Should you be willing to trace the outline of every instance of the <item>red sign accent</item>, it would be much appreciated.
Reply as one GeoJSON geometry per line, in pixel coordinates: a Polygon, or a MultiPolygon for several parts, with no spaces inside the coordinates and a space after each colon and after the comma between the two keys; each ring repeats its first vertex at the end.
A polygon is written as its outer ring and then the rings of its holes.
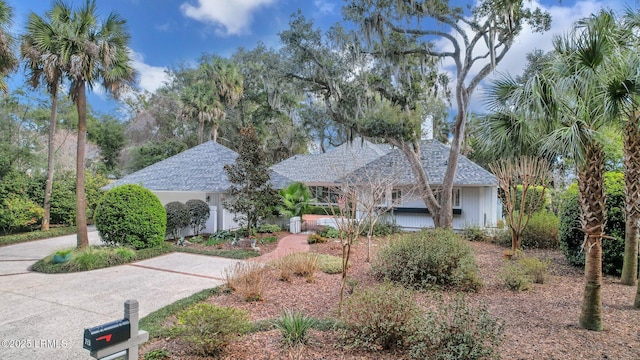
{"type": "Polygon", "coordinates": [[[110,342],[112,337],[112,334],[107,334],[105,335],[104,335],[95,339],[97,340],[95,341],[106,340],[106,342],[110,342]]]}

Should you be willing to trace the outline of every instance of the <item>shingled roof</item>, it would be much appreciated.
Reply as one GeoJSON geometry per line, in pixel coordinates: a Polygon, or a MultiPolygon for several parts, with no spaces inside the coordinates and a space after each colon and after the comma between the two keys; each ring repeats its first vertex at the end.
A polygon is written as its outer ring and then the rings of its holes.
{"type": "MultiPolygon", "coordinates": [[[[192,191],[215,192],[226,192],[230,185],[224,170],[224,165],[234,163],[239,154],[232,150],[212,141],[208,141],[185,151],[126,176],[106,186],[105,189],[126,184],[139,184],[150,190],[163,191],[192,191]]],[[[272,184],[276,187],[283,187],[292,181],[278,174],[272,174],[272,184]]]]}
{"type": "MultiPolygon", "coordinates": [[[[414,184],[415,180],[410,165],[402,152],[385,144],[374,144],[365,140],[357,139],[351,144],[344,144],[324,154],[310,155],[297,155],[272,166],[272,170],[294,181],[299,181],[307,184],[314,183],[337,183],[344,181],[346,177],[353,178],[365,178],[373,176],[377,173],[393,175],[398,184],[414,184]]],[[[421,142],[421,160],[431,184],[436,185],[442,184],[447,164],[450,148],[437,141],[431,140],[421,142]]],[[[453,185],[497,185],[497,179],[490,173],[461,154],[459,161],[453,185]]]]}
{"type": "Polygon", "coordinates": [[[384,144],[375,144],[360,138],[356,138],[350,143],[343,144],[325,153],[320,154],[302,155],[296,155],[270,167],[273,171],[294,181],[306,183],[333,183],[338,181],[346,173],[350,173],[377,159],[391,151],[390,145],[384,144]]]}
{"type": "MultiPolygon", "coordinates": [[[[377,173],[393,173],[398,185],[415,184],[415,179],[409,163],[405,155],[399,149],[395,149],[353,172],[347,176],[357,178],[367,176],[377,173]]],[[[435,140],[426,140],[421,142],[420,150],[421,160],[423,167],[426,171],[430,184],[435,185],[442,185],[444,178],[450,149],[443,144],[435,140]]],[[[456,174],[454,180],[454,185],[459,186],[469,185],[486,186],[492,186],[497,185],[497,180],[495,176],[483,168],[460,154],[456,174]]]]}

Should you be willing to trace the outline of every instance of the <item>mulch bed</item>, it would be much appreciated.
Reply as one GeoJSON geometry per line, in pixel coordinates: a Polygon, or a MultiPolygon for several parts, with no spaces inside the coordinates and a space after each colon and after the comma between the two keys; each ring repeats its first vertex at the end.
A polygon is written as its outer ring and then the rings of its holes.
{"type": "MultiPolygon", "coordinates": [[[[472,243],[484,286],[476,293],[466,294],[467,301],[473,304],[485,303],[490,313],[505,324],[505,338],[500,350],[503,359],[640,359],[640,311],[632,307],[636,287],[621,286],[617,278],[605,276],[602,289],[603,309],[605,329],[601,333],[581,329],[577,326],[583,291],[583,277],[581,269],[569,266],[559,251],[529,250],[526,255],[549,259],[551,263],[549,280],[544,284],[534,284],[530,290],[522,292],[508,290],[497,275],[504,261],[502,254],[504,248],[488,243],[472,243]]],[[[211,297],[208,302],[222,306],[230,306],[248,310],[252,320],[277,318],[284,309],[294,309],[318,318],[335,317],[339,297],[340,275],[315,274],[311,283],[302,278],[295,278],[290,282],[279,281],[276,269],[267,273],[269,282],[262,302],[247,303],[235,293],[211,297]]],[[[279,330],[271,330],[248,335],[230,345],[221,358],[230,359],[400,359],[403,354],[382,352],[372,353],[344,349],[339,346],[339,335],[333,332],[311,331],[311,343],[298,350],[289,349],[281,343],[279,330]]],[[[367,286],[375,283],[366,260],[366,240],[354,245],[349,276],[358,282],[358,286],[367,286]]],[[[171,338],[150,340],[141,350],[141,355],[153,349],[168,349],[173,359],[204,359],[192,354],[188,345],[171,338]]],[[[313,244],[311,251],[341,256],[340,243],[313,244]]],[[[417,296],[419,303],[425,297],[417,296]]]]}

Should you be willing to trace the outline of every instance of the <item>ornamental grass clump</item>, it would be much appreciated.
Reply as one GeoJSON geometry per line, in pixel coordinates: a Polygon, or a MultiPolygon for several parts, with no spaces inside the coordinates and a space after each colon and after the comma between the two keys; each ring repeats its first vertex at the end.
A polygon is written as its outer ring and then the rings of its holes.
{"type": "Polygon", "coordinates": [[[292,275],[300,276],[306,278],[307,282],[313,282],[313,275],[318,269],[318,253],[299,252],[297,253],[289,254],[276,262],[276,266],[280,271],[280,279],[284,281],[290,281],[292,275]]]}
{"type": "Polygon", "coordinates": [[[301,312],[294,311],[290,309],[285,309],[275,323],[276,328],[279,329],[283,337],[283,342],[289,346],[295,347],[306,344],[308,339],[308,330],[313,327],[316,322],[317,321],[301,312]]]}
{"type": "Polygon", "coordinates": [[[238,293],[248,302],[259,301],[263,300],[267,284],[265,270],[264,266],[258,263],[250,262],[239,262],[232,268],[225,268],[225,273],[226,287],[230,290],[238,293]]]}

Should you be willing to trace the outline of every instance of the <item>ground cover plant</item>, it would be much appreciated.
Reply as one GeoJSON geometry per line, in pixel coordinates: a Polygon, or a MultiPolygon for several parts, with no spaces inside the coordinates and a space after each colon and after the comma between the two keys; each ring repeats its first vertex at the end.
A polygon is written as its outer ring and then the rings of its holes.
{"type": "MultiPolygon", "coordinates": [[[[568,358],[572,357],[625,359],[640,357],[640,344],[635,327],[628,325],[640,322],[640,314],[628,305],[635,292],[633,287],[620,286],[616,278],[606,276],[603,285],[604,314],[608,321],[607,332],[597,333],[578,328],[575,317],[581,303],[583,274],[580,269],[570,266],[559,250],[524,250],[524,258],[535,258],[548,264],[547,275],[543,284],[532,282],[528,292],[513,292],[505,286],[497,271],[506,261],[502,255],[504,248],[488,242],[468,242],[478,266],[478,276],[484,285],[473,292],[464,292],[454,289],[430,290],[426,292],[413,292],[415,301],[423,313],[422,321],[433,321],[437,326],[423,327],[395,349],[370,351],[362,347],[345,346],[341,333],[345,325],[344,320],[336,317],[340,290],[340,274],[331,275],[316,270],[313,282],[309,283],[304,277],[291,276],[290,281],[281,281],[278,268],[264,267],[266,285],[261,302],[247,302],[239,292],[218,291],[200,301],[223,307],[232,307],[248,311],[253,330],[228,345],[223,352],[217,355],[219,359],[370,359],[475,358],[531,359],[568,358]],[[283,309],[290,309],[314,319],[316,323],[307,330],[307,343],[294,349],[284,342],[282,333],[274,324],[282,315],[283,309]],[[437,348],[448,349],[446,353],[459,355],[448,358],[444,350],[438,354],[437,348]],[[464,303],[455,303],[459,295],[464,295],[464,303]]],[[[372,275],[371,264],[366,263],[366,241],[359,241],[354,244],[348,283],[350,290],[346,299],[383,284],[372,275]]],[[[165,327],[152,331],[152,340],[141,349],[140,354],[155,350],[168,350],[173,358],[198,360],[207,358],[193,354],[188,347],[166,331],[174,323],[176,311],[155,323],[163,323],[165,327]]],[[[320,255],[340,256],[341,249],[340,243],[329,242],[311,245],[311,251],[320,255]]],[[[390,240],[384,237],[374,239],[374,250],[385,246],[390,240]]]]}

